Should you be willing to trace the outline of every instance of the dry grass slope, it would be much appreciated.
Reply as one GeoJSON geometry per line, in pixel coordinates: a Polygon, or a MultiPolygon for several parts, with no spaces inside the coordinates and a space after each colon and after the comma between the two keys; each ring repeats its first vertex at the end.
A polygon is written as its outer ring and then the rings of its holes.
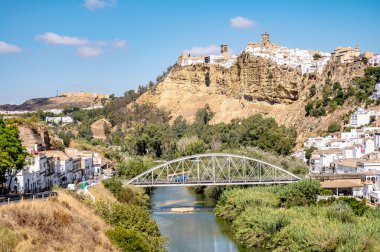
{"type": "Polygon", "coordinates": [[[89,189],[88,189],[94,197],[95,197],[96,201],[102,200],[103,201],[107,201],[111,203],[116,203],[117,201],[117,200],[113,194],[107,189],[104,187],[103,183],[99,183],[94,186],[89,187],[89,189]]]}
{"type": "Polygon", "coordinates": [[[56,198],[51,198],[47,201],[26,202],[9,206],[0,207],[0,251],[116,251],[107,238],[105,234],[108,227],[91,209],[64,191],[59,191],[59,196],[56,198]]]}

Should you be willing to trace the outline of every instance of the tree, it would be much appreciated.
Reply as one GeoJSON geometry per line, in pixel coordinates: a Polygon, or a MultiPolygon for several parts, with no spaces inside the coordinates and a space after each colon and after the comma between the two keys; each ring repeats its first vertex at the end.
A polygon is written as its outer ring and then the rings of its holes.
{"type": "Polygon", "coordinates": [[[89,141],[92,139],[93,135],[91,127],[91,124],[87,121],[85,121],[81,123],[78,130],[79,136],[89,141]]]}
{"type": "Polygon", "coordinates": [[[313,150],[317,150],[317,148],[313,146],[310,146],[312,147],[306,149],[305,152],[305,157],[308,161],[309,162],[313,152],[315,151],[313,150]]]}
{"type": "Polygon", "coordinates": [[[179,156],[188,156],[196,154],[204,153],[207,149],[207,145],[200,139],[196,136],[191,136],[193,137],[184,137],[180,139],[177,143],[177,148],[179,156]]]}
{"type": "Polygon", "coordinates": [[[207,71],[205,75],[205,84],[208,88],[209,87],[211,83],[210,76],[209,72],[207,71]]]}
{"type": "Polygon", "coordinates": [[[315,60],[320,60],[318,59],[322,58],[321,54],[317,53],[316,52],[313,56],[314,61],[315,60]]]}
{"type": "Polygon", "coordinates": [[[373,116],[370,116],[370,123],[369,121],[370,124],[374,122],[376,120],[376,116],[375,115],[371,115],[373,116]]]}
{"type": "Polygon", "coordinates": [[[341,130],[341,125],[336,122],[332,122],[328,127],[328,132],[331,133],[337,132],[341,130]]]}
{"type": "Polygon", "coordinates": [[[207,104],[203,107],[205,108],[200,109],[196,112],[196,116],[195,121],[197,123],[201,123],[199,124],[205,125],[209,124],[209,123],[214,116],[216,114],[209,108],[211,107],[207,104]]]}
{"type": "Polygon", "coordinates": [[[1,190],[3,193],[5,192],[3,186],[7,179],[9,180],[8,188],[7,193],[9,193],[11,183],[13,178],[19,171],[23,169],[26,164],[27,164],[26,159],[29,155],[26,150],[22,145],[21,141],[19,138],[19,133],[18,128],[14,125],[7,126],[1,118],[0,120],[0,176],[1,190]]]}
{"type": "Polygon", "coordinates": [[[313,101],[309,101],[305,106],[305,108],[306,116],[307,116],[311,115],[311,111],[313,110],[314,105],[313,101]]]}
{"type": "Polygon", "coordinates": [[[341,84],[338,82],[334,82],[333,85],[333,90],[335,91],[339,89],[342,89],[341,84]]]}
{"type": "Polygon", "coordinates": [[[316,90],[316,85],[314,84],[309,88],[309,92],[310,96],[311,97],[315,96],[317,89],[316,90]]]}

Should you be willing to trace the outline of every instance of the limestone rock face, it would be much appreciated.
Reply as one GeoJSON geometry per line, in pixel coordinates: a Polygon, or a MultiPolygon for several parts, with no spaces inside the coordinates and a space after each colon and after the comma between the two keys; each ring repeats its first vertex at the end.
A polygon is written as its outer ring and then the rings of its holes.
{"type": "Polygon", "coordinates": [[[364,75],[364,67],[361,62],[342,65],[332,62],[328,63],[323,72],[309,75],[302,75],[300,69],[278,64],[270,60],[252,56],[247,53],[242,53],[238,58],[236,63],[229,68],[208,64],[196,64],[182,67],[178,65],[172,68],[162,81],[157,85],[155,89],[147,92],[140,97],[137,102],[142,103],[152,103],[171,112],[173,120],[181,114],[189,123],[193,121],[197,110],[209,104],[211,109],[216,113],[211,123],[228,122],[235,118],[244,118],[256,113],[260,113],[275,118],[278,123],[297,128],[301,136],[305,136],[312,131],[318,128],[324,119],[306,118],[304,109],[306,96],[311,85],[316,84],[320,91],[327,78],[341,82],[343,87],[350,85],[352,78],[364,75]]]}

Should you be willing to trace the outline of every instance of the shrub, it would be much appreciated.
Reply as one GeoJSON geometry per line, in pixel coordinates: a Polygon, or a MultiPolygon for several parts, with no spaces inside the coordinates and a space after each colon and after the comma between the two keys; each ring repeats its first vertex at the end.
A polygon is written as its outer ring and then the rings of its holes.
{"type": "MultiPolygon", "coordinates": [[[[126,229],[131,229],[139,233],[149,246],[149,251],[158,251],[163,250],[165,240],[160,234],[157,223],[152,219],[150,211],[147,208],[135,205],[130,205],[123,203],[113,203],[101,201],[97,201],[94,206],[94,211],[98,214],[108,223],[112,225],[126,229]]],[[[117,235],[115,238],[119,239],[117,235]]]]}
{"type": "Polygon", "coordinates": [[[353,222],[354,218],[354,214],[352,210],[348,204],[344,202],[340,201],[338,201],[333,203],[332,207],[328,209],[327,216],[330,220],[338,220],[342,222],[353,222]]]}
{"type": "Polygon", "coordinates": [[[150,247],[141,235],[141,234],[135,231],[130,229],[126,229],[122,227],[117,227],[115,228],[107,231],[106,233],[111,242],[117,246],[123,251],[149,252],[150,250],[151,252],[150,247]]]}
{"type": "Polygon", "coordinates": [[[120,163],[117,170],[118,170],[118,175],[127,178],[131,179],[132,178],[147,170],[148,170],[151,165],[147,162],[144,161],[141,157],[135,156],[134,157],[130,157],[125,163],[124,161],[120,163]]]}
{"type": "Polygon", "coordinates": [[[316,86],[314,83],[309,89],[309,93],[310,97],[311,97],[315,96],[317,89],[316,90],[316,86]]]}
{"type": "Polygon", "coordinates": [[[332,133],[337,132],[341,130],[341,126],[340,124],[336,122],[332,122],[328,127],[328,130],[326,130],[330,133],[332,133]]]}
{"type": "Polygon", "coordinates": [[[319,195],[321,189],[320,184],[318,180],[305,179],[298,182],[290,184],[286,186],[280,188],[276,193],[280,195],[282,203],[287,207],[300,206],[307,206],[315,203],[318,195],[319,195]]]}

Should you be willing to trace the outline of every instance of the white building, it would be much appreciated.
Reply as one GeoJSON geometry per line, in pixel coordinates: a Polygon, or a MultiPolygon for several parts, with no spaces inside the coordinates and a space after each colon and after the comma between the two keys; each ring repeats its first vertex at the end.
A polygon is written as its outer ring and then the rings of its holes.
{"type": "Polygon", "coordinates": [[[372,94],[372,99],[376,100],[376,99],[380,98],[380,83],[376,83],[375,86],[374,90],[372,94]]]}
{"type": "Polygon", "coordinates": [[[274,47],[256,46],[249,46],[243,51],[250,53],[252,56],[264,58],[271,60],[281,65],[285,65],[296,68],[300,68],[302,74],[306,73],[315,72],[322,72],[325,65],[329,62],[331,54],[315,51],[310,50],[292,49],[284,47],[278,46],[274,47]],[[320,54],[321,58],[314,60],[314,54],[320,54]]]}
{"type": "Polygon", "coordinates": [[[11,185],[11,191],[20,193],[39,192],[47,190],[52,188],[53,184],[54,175],[57,168],[55,162],[53,162],[52,158],[42,154],[43,155],[36,155],[29,159],[29,164],[25,168],[18,172],[12,180],[11,185]]]}
{"type": "Polygon", "coordinates": [[[313,152],[312,156],[310,160],[310,172],[313,173],[330,173],[330,164],[335,160],[342,159],[343,153],[342,155],[342,150],[337,148],[332,148],[330,149],[320,150],[313,152]]]}
{"type": "Polygon", "coordinates": [[[45,121],[49,123],[53,123],[58,124],[60,123],[67,124],[73,123],[73,119],[71,117],[65,116],[67,117],[46,117],[45,121]]]}
{"type": "Polygon", "coordinates": [[[357,108],[357,110],[351,115],[350,122],[350,126],[353,127],[360,127],[369,124],[371,120],[371,118],[373,115],[376,119],[377,113],[373,110],[365,110],[361,108],[357,108]]]}
{"type": "Polygon", "coordinates": [[[380,54],[376,55],[373,56],[373,57],[368,60],[368,63],[373,66],[379,66],[380,64],[380,54]]]}

